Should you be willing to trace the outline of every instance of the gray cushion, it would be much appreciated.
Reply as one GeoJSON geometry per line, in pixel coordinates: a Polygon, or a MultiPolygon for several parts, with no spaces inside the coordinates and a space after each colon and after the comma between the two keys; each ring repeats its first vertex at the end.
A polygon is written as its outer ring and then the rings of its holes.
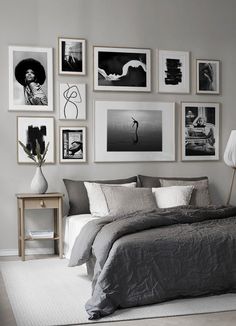
{"type": "Polygon", "coordinates": [[[150,176],[138,175],[138,183],[140,187],[143,187],[154,188],[162,186],[174,186],[193,185],[194,187],[190,203],[190,205],[199,206],[204,207],[210,205],[211,203],[208,185],[208,178],[207,176],[199,177],[154,177],[150,176]]]}
{"type": "Polygon", "coordinates": [[[176,178],[170,179],[172,178],[166,178],[160,179],[161,186],[163,187],[176,186],[180,186],[193,185],[194,187],[191,198],[190,203],[190,205],[201,207],[205,207],[210,205],[211,203],[208,184],[208,179],[207,177],[204,177],[200,178],[176,178]]]}
{"type": "Polygon", "coordinates": [[[69,210],[68,214],[71,215],[84,214],[88,214],[90,213],[89,206],[89,200],[88,198],[86,189],[84,185],[84,181],[91,182],[103,183],[108,184],[121,184],[125,183],[136,182],[138,177],[134,176],[132,177],[126,178],[124,179],[108,180],[90,181],[86,180],[82,181],[78,180],[63,179],[68,194],[69,204],[69,210]]]}
{"type": "Polygon", "coordinates": [[[152,188],[137,188],[113,187],[105,185],[101,185],[101,188],[105,196],[107,203],[109,214],[116,215],[120,215],[127,214],[139,211],[150,211],[156,209],[157,207],[155,199],[152,193],[152,188]]]}

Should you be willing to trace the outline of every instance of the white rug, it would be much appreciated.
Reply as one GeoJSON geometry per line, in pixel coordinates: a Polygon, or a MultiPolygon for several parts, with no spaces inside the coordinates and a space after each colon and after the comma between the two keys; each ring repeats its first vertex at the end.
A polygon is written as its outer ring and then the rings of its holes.
{"type": "MultiPolygon", "coordinates": [[[[67,267],[68,261],[64,259],[53,258],[49,259],[8,262],[0,262],[0,268],[15,317],[18,326],[34,326],[61,325],[91,323],[84,308],[85,302],[89,299],[91,291],[91,284],[86,275],[86,270],[84,266],[71,268],[67,267]]],[[[229,294],[225,295],[215,296],[201,298],[176,300],[160,304],[151,305],[142,307],[118,310],[112,315],[101,319],[100,322],[159,317],[205,313],[223,311],[236,310],[236,294],[229,294]]]]}

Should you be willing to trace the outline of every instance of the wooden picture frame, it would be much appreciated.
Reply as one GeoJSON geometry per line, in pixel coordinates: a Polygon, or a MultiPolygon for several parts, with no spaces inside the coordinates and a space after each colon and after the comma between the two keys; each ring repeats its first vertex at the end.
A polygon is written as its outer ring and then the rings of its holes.
{"type": "Polygon", "coordinates": [[[52,52],[52,48],[29,47],[23,46],[9,46],[9,111],[26,111],[30,112],[35,111],[40,111],[44,112],[53,111],[53,75],[52,52]]]}
{"type": "Polygon", "coordinates": [[[58,73],[61,75],[73,75],[77,76],[86,74],[86,39],[73,38],[59,37],[58,40],[58,73]]]}
{"type": "Polygon", "coordinates": [[[94,91],[122,91],[145,92],[151,92],[151,50],[149,49],[128,48],[116,47],[104,47],[94,46],[94,91]]]}
{"type": "Polygon", "coordinates": [[[94,106],[94,116],[95,120],[94,133],[95,155],[94,158],[95,162],[108,162],[131,161],[135,162],[142,161],[175,161],[175,103],[153,102],[140,102],[108,101],[95,101],[94,106]]]}
{"type": "Polygon", "coordinates": [[[219,160],[219,103],[186,102],[182,102],[182,161],[204,161],[219,160]]]}
{"type": "Polygon", "coordinates": [[[209,60],[197,59],[196,62],[196,93],[199,94],[214,94],[212,95],[220,94],[220,61],[218,60],[209,60]]]}
{"type": "Polygon", "coordinates": [[[78,126],[76,127],[66,126],[63,126],[59,127],[59,139],[60,157],[59,159],[60,163],[77,163],[86,162],[86,155],[87,157],[86,148],[86,127],[82,127],[78,126]]]}
{"type": "Polygon", "coordinates": [[[179,51],[159,50],[158,53],[158,92],[163,93],[190,93],[190,53],[186,51],[179,51]]]}
{"type": "Polygon", "coordinates": [[[48,151],[46,155],[46,160],[45,164],[50,163],[55,163],[55,156],[54,123],[54,117],[42,116],[38,117],[32,116],[17,116],[17,159],[18,163],[36,164],[32,160],[28,158],[22,147],[20,145],[18,141],[21,141],[35,156],[36,138],[40,145],[42,153],[49,141],[49,146],[48,151]]]}

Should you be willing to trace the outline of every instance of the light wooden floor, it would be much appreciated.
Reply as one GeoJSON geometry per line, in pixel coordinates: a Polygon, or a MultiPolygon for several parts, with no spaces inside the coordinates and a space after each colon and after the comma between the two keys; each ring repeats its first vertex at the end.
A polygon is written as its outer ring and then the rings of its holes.
{"type": "MultiPolygon", "coordinates": [[[[118,326],[236,326],[236,311],[230,311],[232,312],[227,312],[206,314],[171,317],[148,319],[130,321],[116,322],[99,323],[95,323],[92,325],[103,326],[111,326],[109,325],[118,326]]],[[[16,326],[16,324],[12,310],[7,295],[3,280],[0,273],[0,326],[16,326]]],[[[0,257],[0,261],[9,261],[18,260],[18,257],[0,257]]],[[[36,256],[28,256],[27,259],[39,259],[51,257],[47,255],[42,256],[38,255],[36,256]]]]}

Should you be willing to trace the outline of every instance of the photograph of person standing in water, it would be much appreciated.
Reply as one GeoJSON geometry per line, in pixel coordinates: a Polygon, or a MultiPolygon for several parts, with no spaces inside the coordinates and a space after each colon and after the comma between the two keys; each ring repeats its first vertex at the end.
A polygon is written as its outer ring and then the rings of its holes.
{"type": "Polygon", "coordinates": [[[107,151],[110,152],[112,151],[117,152],[122,151],[157,152],[161,152],[163,147],[162,142],[162,111],[156,110],[108,110],[107,115],[107,151]]]}

